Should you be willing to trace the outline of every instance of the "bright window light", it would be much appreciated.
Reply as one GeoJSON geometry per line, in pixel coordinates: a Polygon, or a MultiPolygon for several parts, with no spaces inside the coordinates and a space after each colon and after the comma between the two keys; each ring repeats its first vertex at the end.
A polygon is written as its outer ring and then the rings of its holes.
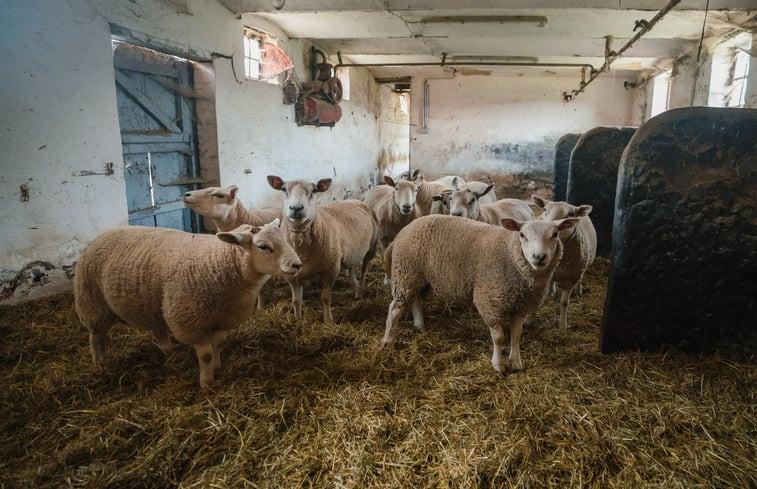
{"type": "Polygon", "coordinates": [[[654,77],[651,108],[650,117],[653,117],[669,109],[670,84],[671,70],[659,74],[654,77]]]}

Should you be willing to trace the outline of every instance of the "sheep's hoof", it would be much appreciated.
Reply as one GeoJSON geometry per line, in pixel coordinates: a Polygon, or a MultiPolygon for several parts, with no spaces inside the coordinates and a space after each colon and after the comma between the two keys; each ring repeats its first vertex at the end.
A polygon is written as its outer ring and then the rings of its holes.
{"type": "Polygon", "coordinates": [[[384,340],[382,340],[382,344],[381,345],[383,349],[393,349],[394,347],[394,341],[384,340]]]}

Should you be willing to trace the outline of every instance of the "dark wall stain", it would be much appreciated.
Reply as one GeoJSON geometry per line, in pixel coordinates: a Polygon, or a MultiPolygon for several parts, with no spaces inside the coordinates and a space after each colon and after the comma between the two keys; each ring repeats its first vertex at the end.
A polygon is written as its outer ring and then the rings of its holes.
{"type": "MultiPolygon", "coordinates": [[[[29,263],[22,269],[11,279],[0,284],[2,290],[0,293],[0,301],[9,299],[15,296],[17,292],[21,290],[26,291],[33,288],[43,286],[49,282],[48,276],[50,271],[55,270],[55,266],[48,262],[39,261],[35,261],[29,263]]],[[[72,277],[74,265],[70,265],[70,271],[66,269],[66,275],[72,277]]]]}

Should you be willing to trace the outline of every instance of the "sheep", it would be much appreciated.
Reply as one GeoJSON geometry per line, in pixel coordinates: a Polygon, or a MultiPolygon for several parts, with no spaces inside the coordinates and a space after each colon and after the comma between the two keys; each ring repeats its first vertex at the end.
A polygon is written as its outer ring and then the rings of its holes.
{"type": "Polygon", "coordinates": [[[475,191],[469,189],[453,191],[450,197],[450,215],[460,217],[464,217],[494,225],[499,225],[501,219],[505,217],[526,221],[535,219],[535,215],[529,205],[522,201],[517,199],[502,199],[492,203],[484,204],[480,204],[479,200],[482,196],[487,194],[494,185],[490,184],[486,188],[475,191]]]}
{"type": "Polygon", "coordinates": [[[454,190],[470,190],[473,192],[483,192],[479,200],[479,204],[492,203],[498,200],[495,192],[493,188],[486,190],[489,185],[483,182],[477,181],[470,181],[464,182],[454,181],[453,186],[454,190]]]}
{"type": "Polygon", "coordinates": [[[561,232],[560,237],[564,247],[563,257],[553,276],[553,282],[561,289],[559,326],[564,329],[568,329],[567,313],[572,292],[578,286],[579,295],[582,293],[581,286],[583,275],[588,267],[592,264],[596,255],[597,238],[595,229],[589,215],[593,207],[589,205],[574,206],[566,202],[553,202],[542,198],[537,195],[532,195],[533,202],[545,210],[539,218],[545,220],[552,220],[573,217],[579,218],[579,224],[573,230],[561,232]]]}
{"type": "Polygon", "coordinates": [[[332,179],[322,179],[315,183],[302,180],[285,181],[276,175],[270,175],[266,177],[271,187],[285,193],[282,229],[303,263],[302,269],[297,276],[287,278],[292,292],[292,300],[295,318],[302,318],[303,281],[316,278],[322,282],[323,322],[334,323],[331,308],[332,289],[342,267],[349,270],[351,280],[356,289],[356,298],[363,297],[366,291],[366,270],[369,262],[374,255],[379,233],[379,226],[372,210],[363,202],[356,200],[331,201],[317,206],[317,194],[328,190],[331,185],[332,179]],[[361,265],[361,280],[357,279],[355,269],[361,265]]]}
{"type": "Polygon", "coordinates": [[[402,228],[418,216],[419,211],[416,205],[416,197],[418,190],[423,184],[422,179],[418,184],[405,180],[394,181],[390,176],[384,176],[386,185],[380,185],[373,188],[366,193],[362,200],[372,209],[378,221],[380,229],[379,241],[385,249],[391,241],[402,228]]]}
{"type": "Polygon", "coordinates": [[[454,190],[445,190],[441,192],[432,196],[432,202],[429,213],[430,215],[439,214],[449,215],[450,211],[450,207],[451,195],[454,190]]]}
{"type": "MultiPolygon", "coordinates": [[[[256,209],[247,209],[237,196],[239,186],[231,185],[226,187],[208,187],[204,189],[186,192],[182,198],[184,206],[205,217],[210,217],[218,231],[230,231],[243,224],[248,224],[254,226],[260,226],[281,217],[281,207],[268,207],[256,209]]],[[[257,310],[263,310],[265,301],[260,293],[257,298],[257,310]]]]}
{"type": "Polygon", "coordinates": [[[518,371],[523,369],[519,346],[523,318],[537,309],[542,302],[553,273],[561,258],[563,245],[558,237],[559,232],[571,230],[578,222],[577,217],[555,221],[502,219],[500,227],[451,216],[435,215],[419,218],[403,228],[385,253],[385,259],[391,271],[393,299],[389,306],[382,346],[391,348],[395,341],[397,323],[410,306],[415,327],[420,330],[424,329],[423,300],[431,290],[444,302],[473,303],[490,331],[493,342],[492,366],[500,373],[504,372],[501,349],[504,338],[503,325],[508,323],[511,337],[510,359],[512,370],[518,371]]]}
{"type": "Polygon", "coordinates": [[[251,316],[254,295],[269,275],[296,276],[302,263],[280,229],[278,220],[260,227],[244,225],[232,231],[209,235],[193,234],[171,229],[131,226],[109,230],[94,239],[84,250],[75,267],[74,286],[75,310],[82,324],[88,328],[91,356],[96,366],[103,366],[108,330],[117,321],[151,332],[157,345],[168,354],[173,348],[168,331],[181,343],[193,346],[199,362],[200,385],[204,390],[210,387],[214,379],[214,370],[220,367],[220,345],[232,329],[251,316]]]}
{"type": "Polygon", "coordinates": [[[205,217],[210,217],[218,231],[230,231],[242,224],[249,224],[253,226],[260,226],[281,217],[281,207],[267,207],[256,209],[247,209],[241,201],[237,198],[238,186],[231,185],[226,187],[208,187],[204,189],[186,192],[182,198],[184,206],[205,217]]]}
{"type": "Polygon", "coordinates": [[[420,215],[423,216],[430,214],[434,196],[446,190],[453,190],[452,184],[456,181],[462,181],[461,177],[449,176],[443,177],[434,181],[425,181],[425,176],[421,170],[416,169],[409,174],[408,180],[415,182],[424,181],[423,185],[419,187],[416,198],[416,202],[420,211],[420,215]]]}

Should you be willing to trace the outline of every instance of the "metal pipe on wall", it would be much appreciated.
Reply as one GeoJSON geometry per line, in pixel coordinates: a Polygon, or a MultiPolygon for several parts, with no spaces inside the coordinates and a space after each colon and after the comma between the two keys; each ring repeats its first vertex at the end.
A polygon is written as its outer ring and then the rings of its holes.
{"type": "Polygon", "coordinates": [[[570,92],[563,92],[563,98],[566,102],[571,100],[584,91],[585,87],[597,78],[600,74],[609,70],[610,64],[618,58],[639,39],[650,30],[674,7],[682,1],[680,0],[670,0],[670,2],[662,9],[649,21],[636,21],[636,26],[641,27],[638,33],[636,34],[622,47],[617,52],[610,50],[611,36],[606,37],[605,62],[599,70],[592,69],[591,74],[588,81],[582,81],[577,89],[575,89],[570,92]]]}

